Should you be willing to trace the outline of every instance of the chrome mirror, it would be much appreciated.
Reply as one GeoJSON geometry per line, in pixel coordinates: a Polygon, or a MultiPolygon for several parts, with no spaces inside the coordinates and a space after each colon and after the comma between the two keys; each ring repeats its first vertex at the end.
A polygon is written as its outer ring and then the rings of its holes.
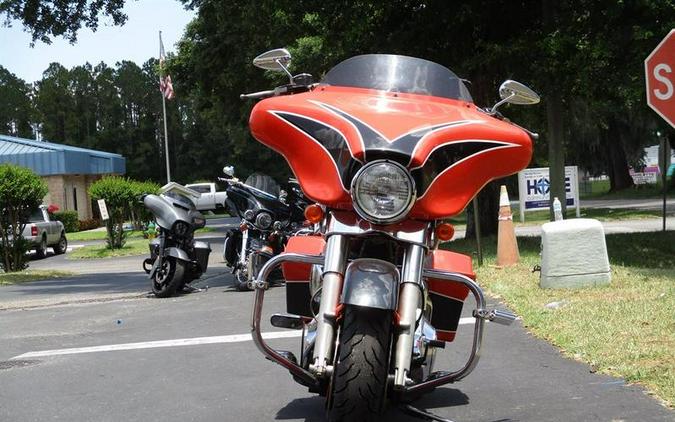
{"type": "Polygon", "coordinates": [[[291,85],[293,82],[293,77],[288,68],[291,62],[291,54],[287,49],[281,48],[268,51],[259,55],[253,60],[253,64],[257,67],[267,70],[284,72],[289,76],[291,85]]]}
{"type": "Polygon", "coordinates": [[[499,89],[499,93],[501,98],[512,104],[523,105],[528,105],[540,103],[540,98],[538,94],[525,85],[512,80],[508,80],[503,82],[499,89]]]}
{"type": "Polygon", "coordinates": [[[495,104],[490,111],[491,113],[495,113],[498,107],[505,103],[520,105],[528,105],[540,103],[540,98],[538,94],[524,84],[511,80],[506,80],[501,85],[499,89],[499,93],[502,100],[495,104]]]}
{"type": "Polygon", "coordinates": [[[234,175],[234,167],[232,166],[225,166],[223,169],[223,173],[228,176],[231,177],[235,176],[234,175]]]}

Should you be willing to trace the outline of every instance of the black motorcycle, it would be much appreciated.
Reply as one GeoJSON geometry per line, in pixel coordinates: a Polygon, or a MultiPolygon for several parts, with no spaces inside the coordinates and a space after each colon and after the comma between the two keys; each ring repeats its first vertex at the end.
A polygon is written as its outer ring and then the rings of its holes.
{"type": "Polygon", "coordinates": [[[158,236],[149,243],[150,257],[144,260],[143,267],[151,281],[151,288],[156,297],[170,297],[178,291],[189,289],[188,285],[194,280],[199,278],[207,269],[209,256],[211,249],[209,243],[194,240],[194,231],[205,226],[205,217],[196,209],[193,199],[199,198],[199,193],[174,182],[172,182],[162,187],[160,195],[144,195],[143,200],[144,204],[155,217],[159,231],[158,236]]]}
{"type": "MultiPolygon", "coordinates": [[[[264,264],[272,257],[282,252],[289,235],[302,229],[304,220],[304,208],[309,202],[302,192],[298,183],[291,179],[288,190],[281,190],[276,182],[271,177],[260,174],[253,174],[243,183],[233,176],[233,168],[225,167],[224,172],[227,177],[218,179],[227,184],[227,208],[231,215],[239,217],[241,221],[239,228],[228,231],[224,245],[223,258],[236,276],[238,290],[252,290],[252,282],[264,264]]],[[[281,271],[276,271],[271,278],[271,285],[279,285],[284,282],[281,271]]]]}

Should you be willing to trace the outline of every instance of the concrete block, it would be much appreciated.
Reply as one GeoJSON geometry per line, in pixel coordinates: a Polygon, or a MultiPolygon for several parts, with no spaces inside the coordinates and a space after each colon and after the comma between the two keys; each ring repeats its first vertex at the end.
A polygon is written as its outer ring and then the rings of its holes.
{"type": "Polygon", "coordinates": [[[542,253],[540,287],[545,288],[578,288],[605,285],[610,283],[611,276],[603,227],[599,221],[592,219],[571,219],[546,223],[542,227],[542,253]]]}

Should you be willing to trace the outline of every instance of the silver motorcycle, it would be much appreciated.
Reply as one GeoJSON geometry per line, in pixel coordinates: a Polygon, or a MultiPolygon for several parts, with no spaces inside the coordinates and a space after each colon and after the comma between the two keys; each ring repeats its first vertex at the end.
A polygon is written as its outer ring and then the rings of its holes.
{"type": "Polygon", "coordinates": [[[172,181],[162,188],[159,195],[150,194],[143,197],[144,204],[154,215],[159,231],[158,237],[152,240],[149,245],[150,257],[144,260],[143,267],[151,281],[151,288],[156,297],[170,297],[178,291],[184,290],[194,280],[199,278],[207,269],[209,256],[211,249],[209,243],[194,240],[194,231],[205,226],[205,218],[196,208],[194,201],[201,194],[172,181]]]}

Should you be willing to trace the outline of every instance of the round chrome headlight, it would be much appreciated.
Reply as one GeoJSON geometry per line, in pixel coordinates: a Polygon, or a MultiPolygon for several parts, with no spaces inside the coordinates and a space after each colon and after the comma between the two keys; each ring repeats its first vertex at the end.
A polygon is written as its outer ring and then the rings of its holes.
{"type": "Polygon", "coordinates": [[[359,170],[353,179],[351,193],[355,209],[359,215],[367,220],[377,224],[388,224],[397,222],[406,217],[414,202],[415,196],[413,179],[406,168],[395,162],[383,160],[369,163],[359,170]]]}
{"type": "Polygon", "coordinates": [[[244,213],[244,218],[252,222],[254,221],[255,213],[252,209],[247,209],[244,213]]]}
{"type": "Polygon", "coordinates": [[[178,220],[174,223],[173,227],[173,231],[176,235],[181,236],[186,236],[190,234],[191,230],[191,225],[186,222],[178,220]]]}
{"type": "Polygon", "coordinates": [[[263,212],[261,212],[257,215],[255,223],[258,228],[262,229],[266,229],[270,227],[272,223],[272,217],[269,213],[263,212]]]}

